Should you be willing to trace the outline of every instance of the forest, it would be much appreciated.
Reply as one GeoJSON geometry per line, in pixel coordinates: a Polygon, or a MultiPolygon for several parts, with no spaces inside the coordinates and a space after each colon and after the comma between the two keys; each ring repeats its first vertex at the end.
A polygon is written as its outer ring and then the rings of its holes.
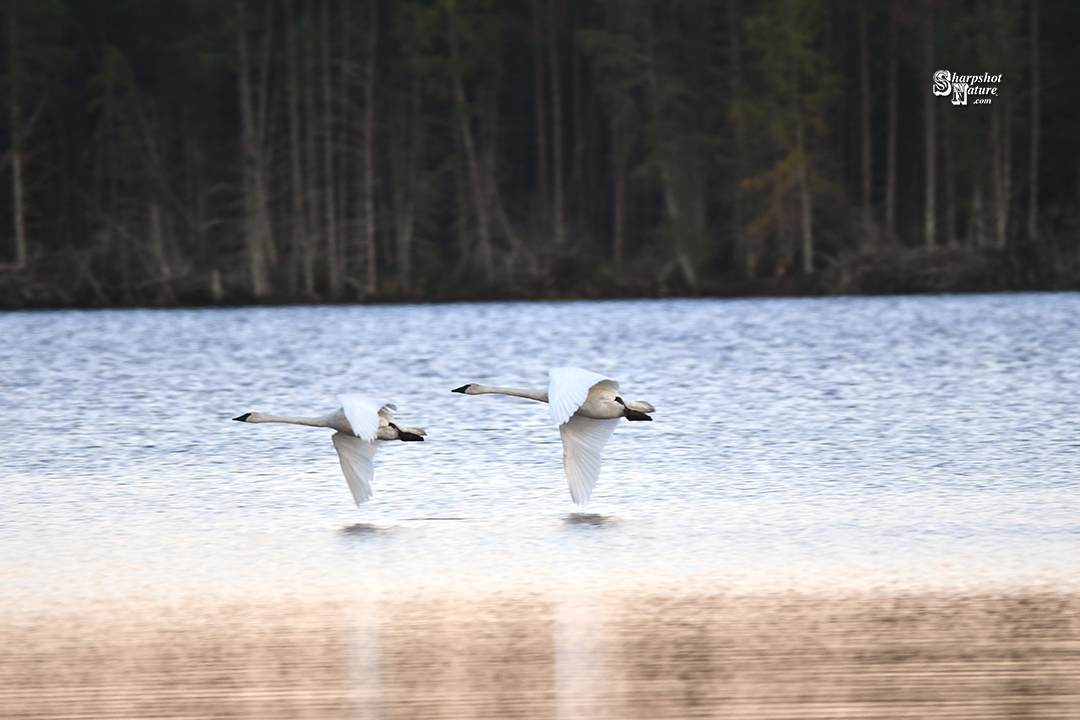
{"type": "Polygon", "coordinates": [[[445,301],[469,299],[780,295],[1080,289],[1080,2],[1056,0],[154,0],[3,0],[0,37],[0,308],[210,305],[256,303],[445,301]]]}

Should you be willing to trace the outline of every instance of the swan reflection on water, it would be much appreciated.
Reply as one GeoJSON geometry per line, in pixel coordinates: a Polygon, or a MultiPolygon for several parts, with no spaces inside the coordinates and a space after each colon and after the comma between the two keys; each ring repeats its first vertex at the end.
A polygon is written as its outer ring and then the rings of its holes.
{"type": "Polygon", "coordinates": [[[357,523],[352,525],[346,526],[341,529],[341,534],[347,536],[361,538],[372,537],[383,533],[384,529],[376,525],[368,523],[357,523]]]}
{"type": "Polygon", "coordinates": [[[583,513],[579,512],[569,514],[563,518],[564,524],[569,527],[612,527],[619,523],[618,518],[592,513],[583,513]]]}

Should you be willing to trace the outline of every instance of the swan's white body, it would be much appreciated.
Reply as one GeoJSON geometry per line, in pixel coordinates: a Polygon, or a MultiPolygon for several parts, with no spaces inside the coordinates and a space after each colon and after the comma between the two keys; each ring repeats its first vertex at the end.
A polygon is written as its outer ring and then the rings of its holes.
{"type": "Polygon", "coordinates": [[[621,418],[632,420],[652,420],[646,413],[654,412],[653,405],[642,401],[626,401],[618,395],[619,384],[610,378],[579,368],[552,368],[549,372],[549,384],[547,392],[469,384],[453,390],[465,394],[503,394],[548,403],[551,418],[559,428],[563,446],[564,468],[572,500],[580,506],[587,503],[598,481],[601,468],[601,453],[621,418]]]}
{"type": "Polygon", "coordinates": [[[378,441],[402,440],[407,441],[422,441],[425,433],[422,429],[402,427],[394,423],[392,412],[397,408],[392,404],[357,394],[340,394],[336,398],[341,407],[325,415],[312,418],[275,416],[258,413],[246,413],[233,419],[240,422],[257,423],[282,423],[329,428],[336,431],[331,438],[338,455],[341,467],[357,506],[366,501],[372,496],[371,482],[374,474],[373,458],[378,448],[378,441]]]}

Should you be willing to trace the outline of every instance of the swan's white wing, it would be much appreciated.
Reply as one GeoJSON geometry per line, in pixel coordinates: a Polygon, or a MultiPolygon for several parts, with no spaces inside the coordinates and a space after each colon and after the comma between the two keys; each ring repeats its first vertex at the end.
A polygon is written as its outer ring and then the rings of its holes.
{"type": "Polygon", "coordinates": [[[618,382],[593,372],[579,368],[569,367],[551,368],[549,375],[548,402],[552,419],[558,426],[566,423],[588,398],[589,390],[598,383],[605,383],[614,390],[618,392],[618,382]]]}
{"type": "Polygon", "coordinates": [[[578,416],[574,416],[560,426],[564,455],[564,469],[572,498],[576,504],[583,505],[588,501],[597,483],[601,469],[601,453],[619,422],[619,418],[598,420],[578,416]]]}
{"type": "Polygon", "coordinates": [[[371,483],[374,474],[373,459],[378,447],[376,442],[368,441],[340,432],[336,432],[331,436],[339,457],[340,464],[357,506],[366,501],[372,496],[371,483]]]}
{"type": "Polygon", "coordinates": [[[393,410],[394,406],[384,401],[375,399],[359,394],[338,394],[336,399],[340,405],[356,436],[364,440],[373,441],[377,438],[378,429],[380,425],[379,412],[393,410]]]}

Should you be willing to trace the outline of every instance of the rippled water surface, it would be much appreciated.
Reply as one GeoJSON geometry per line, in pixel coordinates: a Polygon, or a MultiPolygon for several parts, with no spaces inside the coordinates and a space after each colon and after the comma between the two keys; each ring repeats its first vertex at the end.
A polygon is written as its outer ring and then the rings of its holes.
{"type": "Polygon", "coordinates": [[[1080,295],[1043,294],[998,296],[472,304],[416,306],[33,312],[0,314],[0,594],[8,597],[257,590],[278,593],[313,587],[410,589],[706,584],[726,588],[903,587],[1072,583],[1080,572],[1080,457],[1077,386],[1080,375],[1080,295]],[[573,506],[562,475],[560,437],[543,406],[516,398],[451,394],[464,382],[543,388],[549,366],[584,366],[619,380],[625,396],[655,404],[654,423],[622,423],[605,451],[603,475],[587,509],[573,506]],[[343,390],[374,394],[397,402],[399,421],[427,429],[427,442],[386,444],[377,455],[373,500],[357,510],[341,475],[328,430],[229,422],[246,410],[310,416],[328,410],[343,390]]]}

